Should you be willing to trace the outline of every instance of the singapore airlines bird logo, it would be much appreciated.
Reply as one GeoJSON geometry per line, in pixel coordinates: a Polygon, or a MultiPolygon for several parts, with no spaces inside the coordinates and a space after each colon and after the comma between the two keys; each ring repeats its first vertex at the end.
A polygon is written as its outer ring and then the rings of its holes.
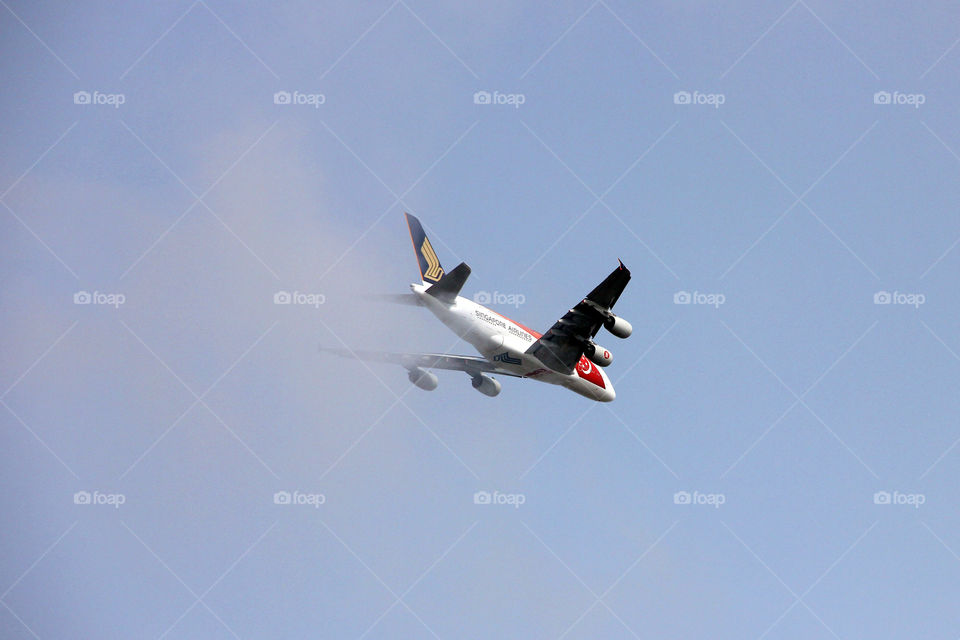
{"type": "Polygon", "coordinates": [[[444,273],[439,260],[428,238],[424,236],[424,240],[421,246],[421,252],[425,259],[428,267],[423,276],[425,280],[436,281],[440,279],[444,273]]]}

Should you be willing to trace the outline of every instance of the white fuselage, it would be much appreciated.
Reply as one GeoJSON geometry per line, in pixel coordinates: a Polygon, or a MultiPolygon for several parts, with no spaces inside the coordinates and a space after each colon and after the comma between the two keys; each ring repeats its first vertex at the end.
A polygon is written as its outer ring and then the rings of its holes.
{"type": "Polygon", "coordinates": [[[583,356],[571,374],[565,374],[548,369],[535,357],[526,353],[527,349],[539,338],[539,334],[492,310],[464,297],[457,296],[453,304],[447,304],[425,293],[427,286],[422,284],[411,284],[411,289],[418,297],[423,306],[427,308],[442,322],[455,333],[475,347],[479,353],[497,367],[514,374],[552,384],[560,385],[588,398],[603,402],[609,402],[615,399],[615,391],[605,371],[583,356]]]}

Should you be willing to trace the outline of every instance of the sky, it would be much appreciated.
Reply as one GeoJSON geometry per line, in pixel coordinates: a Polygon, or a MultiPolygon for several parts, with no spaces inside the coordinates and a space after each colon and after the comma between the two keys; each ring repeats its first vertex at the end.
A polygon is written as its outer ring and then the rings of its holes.
{"type": "Polygon", "coordinates": [[[959,8],[944,2],[560,2],[190,3],[4,2],[0,8],[0,275],[0,480],[0,635],[4,638],[595,638],[751,638],[956,637],[960,632],[960,320],[956,288],[960,257],[959,8]],[[475,392],[464,374],[443,371],[433,393],[412,387],[401,368],[334,358],[317,347],[473,353],[423,309],[377,303],[370,294],[401,293],[418,275],[402,213],[420,217],[445,268],[466,260],[474,271],[463,292],[534,329],[544,331],[623,260],[634,276],[615,308],[635,329],[628,340],[597,336],[612,353],[616,402],[601,405],[557,387],[507,378],[495,400],[475,392]]]}

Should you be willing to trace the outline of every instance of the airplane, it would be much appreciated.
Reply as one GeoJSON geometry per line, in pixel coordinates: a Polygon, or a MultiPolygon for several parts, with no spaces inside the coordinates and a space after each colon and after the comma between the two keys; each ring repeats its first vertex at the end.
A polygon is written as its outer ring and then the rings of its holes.
{"type": "Polygon", "coordinates": [[[419,220],[410,214],[405,214],[421,275],[421,282],[410,284],[411,293],[388,297],[391,301],[425,307],[450,329],[477,349],[481,356],[423,353],[398,353],[326,348],[320,350],[363,360],[396,364],[407,368],[409,380],[420,389],[431,391],[437,388],[440,379],[430,369],[464,371],[471,377],[473,388],[490,397],[498,396],[502,385],[492,374],[510,377],[526,378],[562,386],[590,399],[601,402],[614,401],[616,393],[604,369],[614,360],[610,351],[593,341],[601,326],[617,338],[628,338],[633,330],[628,321],[612,313],[612,309],[630,279],[630,272],[622,263],[584,298],[558,320],[546,333],[542,334],[459,294],[472,270],[463,262],[449,272],[445,271],[419,220]]]}

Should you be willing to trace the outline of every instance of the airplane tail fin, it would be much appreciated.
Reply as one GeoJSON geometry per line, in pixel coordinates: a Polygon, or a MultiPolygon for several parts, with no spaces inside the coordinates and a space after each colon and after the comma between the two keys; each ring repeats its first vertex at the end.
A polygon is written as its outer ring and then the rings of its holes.
{"type": "Polygon", "coordinates": [[[425,233],[419,219],[407,213],[405,214],[411,238],[418,261],[422,282],[426,284],[436,285],[445,274],[437,255],[425,233]]]}

